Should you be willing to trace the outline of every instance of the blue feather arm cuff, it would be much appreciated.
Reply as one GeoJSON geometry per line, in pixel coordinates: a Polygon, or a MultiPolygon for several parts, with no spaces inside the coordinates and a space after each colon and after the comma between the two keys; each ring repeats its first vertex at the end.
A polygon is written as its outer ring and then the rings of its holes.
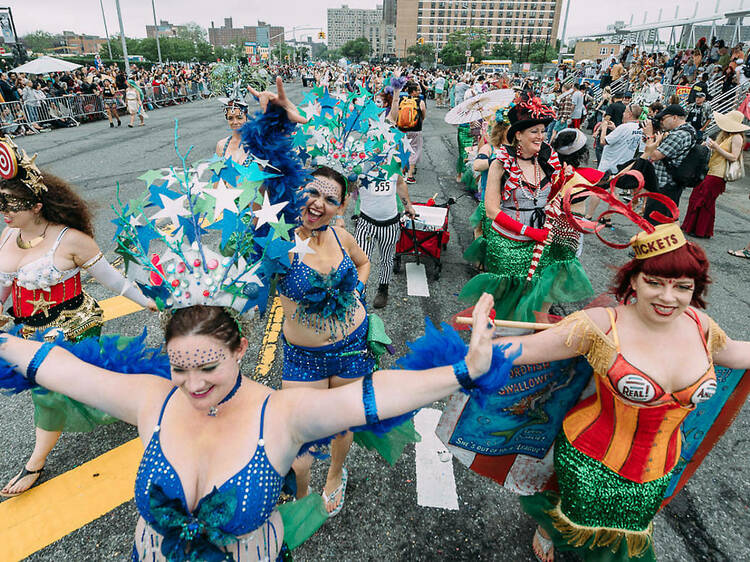
{"type": "MultiPolygon", "coordinates": [[[[116,372],[132,374],[145,373],[170,379],[170,365],[167,357],[160,348],[151,348],[146,346],[145,342],[147,335],[145,328],[139,337],[131,338],[116,336],[91,337],[77,342],[71,342],[63,339],[62,334],[53,342],[58,346],[70,352],[81,360],[96,366],[116,372]]],[[[37,387],[15,369],[17,367],[0,358],[0,389],[6,394],[14,394],[37,387]]],[[[31,339],[39,342],[44,340],[44,334],[37,331],[31,339]]],[[[18,327],[9,333],[15,335],[18,331],[18,327]]],[[[0,342],[6,337],[0,335],[0,342]]]]}
{"type": "MultiPolygon", "coordinates": [[[[441,332],[427,317],[425,321],[425,335],[411,343],[406,343],[410,350],[407,355],[397,360],[396,365],[403,369],[414,370],[421,370],[450,365],[463,361],[468,351],[468,346],[453,327],[443,322],[441,332]]],[[[489,371],[473,381],[477,388],[467,390],[461,387],[461,391],[475,398],[480,406],[484,406],[486,395],[495,392],[507,384],[509,373],[513,366],[513,361],[522,353],[520,348],[511,354],[507,354],[510,344],[499,346],[493,346],[492,362],[489,371]]]]}

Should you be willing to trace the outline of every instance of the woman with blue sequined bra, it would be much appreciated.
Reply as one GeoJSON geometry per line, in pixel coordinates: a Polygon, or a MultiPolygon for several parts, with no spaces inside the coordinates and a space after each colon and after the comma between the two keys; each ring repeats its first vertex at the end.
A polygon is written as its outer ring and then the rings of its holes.
{"type": "Polygon", "coordinates": [[[242,145],[242,138],[241,131],[243,126],[248,120],[248,106],[243,100],[231,98],[222,98],[221,100],[224,106],[224,115],[231,132],[230,136],[220,139],[217,143],[215,151],[217,156],[230,158],[237,163],[243,165],[247,165],[250,156],[242,145]]]}
{"type": "MultiPolygon", "coordinates": [[[[333,388],[348,384],[373,372],[376,361],[368,349],[368,320],[364,303],[364,288],[370,272],[370,262],[352,235],[341,228],[328,225],[343,211],[346,195],[347,181],[341,173],[323,165],[313,172],[313,179],[302,190],[307,199],[301,214],[301,225],[295,230],[295,239],[305,250],[291,256],[292,265],[288,272],[279,278],[278,287],[284,312],[282,387],[333,388]]],[[[322,495],[330,516],[336,515],[343,506],[347,480],[347,473],[344,462],[352,441],[351,431],[333,440],[331,447],[331,464],[322,495]]],[[[312,456],[308,454],[297,460],[293,466],[297,482],[297,498],[308,495],[312,456]]]]}
{"type": "MultiPolygon", "coordinates": [[[[277,503],[284,478],[304,444],[347,430],[403,422],[403,415],[463,388],[471,394],[496,392],[507,381],[513,358],[505,356],[502,349],[492,346],[494,324],[488,320],[493,298],[486,294],[474,309],[471,343],[467,347],[455,331],[436,332],[422,339],[438,344],[433,353],[419,352],[420,370],[390,370],[369,374],[356,382],[330,389],[299,387],[276,391],[242,376],[239,364],[249,345],[233,316],[225,307],[197,305],[175,310],[166,327],[165,338],[172,380],[148,374],[121,374],[82,361],[60,346],[4,335],[0,341],[0,388],[37,384],[97,408],[138,427],[145,450],[136,475],[135,496],[138,515],[132,559],[154,561],[219,560],[281,560],[282,545],[293,532],[284,527],[277,503]]],[[[145,361],[132,352],[115,359],[156,372],[161,356],[145,361]]],[[[281,509],[302,503],[285,504],[281,509]]]]}

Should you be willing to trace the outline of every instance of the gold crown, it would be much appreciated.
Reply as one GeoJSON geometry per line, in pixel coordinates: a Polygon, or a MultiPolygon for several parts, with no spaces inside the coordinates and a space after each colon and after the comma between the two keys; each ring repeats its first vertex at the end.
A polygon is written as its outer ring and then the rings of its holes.
{"type": "Polygon", "coordinates": [[[38,197],[41,191],[47,191],[47,187],[43,182],[43,177],[41,172],[34,162],[38,154],[29,157],[25,150],[17,146],[8,136],[0,137],[0,176],[7,180],[15,178],[19,172],[19,166],[25,170],[25,178],[20,180],[38,197]]]}
{"type": "Polygon", "coordinates": [[[677,249],[687,244],[687,241],[678,223],[674,222],[662,224],[656,226],[654,231],[650,233],[643,231],[632,237],[630,243],[634,250],[636,259],[645,259],[657,256],[677,249]]]}

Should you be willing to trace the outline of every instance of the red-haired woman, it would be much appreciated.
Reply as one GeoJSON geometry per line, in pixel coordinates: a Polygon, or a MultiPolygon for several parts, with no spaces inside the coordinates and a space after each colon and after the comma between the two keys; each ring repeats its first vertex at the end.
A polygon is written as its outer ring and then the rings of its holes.
{"type": "Polygon", "coordinates": [[[532,544],[539,561],[553,561],[553,545],[561,550],[576,550],[587,560],[654,560],[652,541],[652,519],[659,508],[680,455],[681,443],[680,424],[696,405],[711,398],[716,390],[715,362],[734,369],[750,369],[750,342],[731,340],[712,319],[699,309],[705,308],[705,292],[710,281],[705,253],[699,246],[687,242],[676,223],[658,226],[652,234],[641,233],[632,243],[637,256],[618,271],[613,289],[621,304],[615,308],[595,308],[576,312],[551,329],[530,336],[501,338],[501,342],[522,344],[522,354],[514,363],[523,364],[564,359],[583,354],[594,369],[596,393],[580,402],[566,416],[554,449],[554,465],[560,493],[547,492],[522,498],[522,507],[540,523],[532,544]]]}

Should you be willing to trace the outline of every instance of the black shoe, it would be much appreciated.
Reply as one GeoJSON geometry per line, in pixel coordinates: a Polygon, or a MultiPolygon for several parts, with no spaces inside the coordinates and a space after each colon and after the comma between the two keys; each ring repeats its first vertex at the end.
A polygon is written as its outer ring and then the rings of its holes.
{"type": "Polygon", "coordinates": [[[109,125],[110,128],[113,128],[114,127],[114,123],[110,122],[109,125]]]}
{"type": "Polygon", "coordinates": [[[379,308],[383,308],[387,305],[388,297],[388,284],[380,284],[378,288],[376,296],[373,303],[373,307],[377,309],[379,308]]]}
{"type": "Polygon", "coordinates": [[[117,127],[120,127],[121,126],[121,122],[118,118],[117,125],[117,127]]]}

